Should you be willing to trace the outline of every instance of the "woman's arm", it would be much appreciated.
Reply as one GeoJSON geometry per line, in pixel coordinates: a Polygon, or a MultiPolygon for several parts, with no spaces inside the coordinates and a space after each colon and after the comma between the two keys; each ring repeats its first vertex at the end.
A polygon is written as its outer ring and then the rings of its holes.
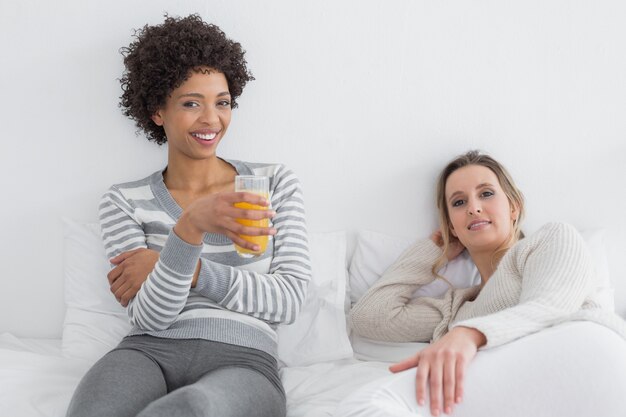
{"type": "MultiPolygon", "coordinates": [[[[161,330],[167,328],[176,318],[186,304],[194,272],[198,269],[202,238],[205,232],[228,234],[238,233],[249,234],[269,233],[268,230],[245,227],[236,222],[235,218],[253,218],[261,216],[268,217],[271,211],[247,211],[233,207],[234,202],[244,201],[265,206],[264,198],[253,194],[245,193],[228,193],[216,194],[203,198],[200,206],[204,220],[201,230],[197,237],[198,245],[191,239],[183,240],[176,232],[177,227],[186,224],[182,215],[169,235],[160,253],[155,258],[150,250],[146,249],[146,238],[140,218],[129,201],[146,199],[146,194],[134,188],[121,189],[114,186],[103,196],[100,208],[100,216],[104,245],[112,263],[119,262],[108,275],[112,290],[123,304],[130,299],[127,311],[132,324],[147,330],[161,330]]],[[[156,216],[157,221],[167,224],[173,220],[156,205],[148,211],[152,217],[156,216]]]]}
{"type": "Polygon", "coordinates": [[[454,307],[462,300],[467,290],[449,290],[441,299],[425,297],[412,299],[413,293],[422,286],[430,283],[437,278],[430,269],[443,252],[430,238],[417,242],[406,250],[398,259],[353,307],[350,316],[352,330],[361,336],[377,340],[400,342],[426,342],[431,340],[438,326],[446,326],[454,307]]]}
{"type": "Polygon", "coordinates": [[[101,230],[101,234],[106,254],[108,259],[112,259],[123,253],[142,248],[147,248],[146,237],[144,231],[140,225],[135,219],[133,207],[128,202],[120,190],[113,185],[102,197],[99,207],[99,215],[101,230]]]}
{"type": "Polygon", "coordinates": [[[311,269],[303,198],[300,184],[296,176],[285,167],[280,166],[274,176],[272,199],[272,206],[276,213],[272,221],[277,232],[274,238],[274,252],[268,275],[216,263],[206,259],[201,259],[201,265],[195,291],[232,311],[248,314],[271,323],[292,323],[296,318],[304,302],[308,283],[311,278],[311,269]]]}
{"type": "MultiPolygon", "coordinates": [[[[101,214],[108,217],[102,220],[113,225],[106,233],[105,244],[110,252],[110,261],[114,266],[107,276],[111,290],[120,304],[126,307],[130,300],[134,298],[149,275],[154,269],[159,257],[159,252],[140,246],[131,240],[131,244],[120,247],[109,246],[109,242],[118,239],[124,239],[124,234],[129,233],[131,228],[138,238],[138,242],[146,242],[144,231],[135,218],[133,209],[124,198],[122,191],[112,188],[103,200],[105,211],[101,214]]],[[[224,234],[232,239],[236,243],[245,248],[254,250],[253,244],[237,235],[235,229],[241,229],[240,234],[271,234],[275,232],[270,228],[246,228],[235,221],[232,204],[241,200],[242,193],[232,193],[228,194],[216,195],[204,200],[204,209],[202,215],[213,221],[206,225],[211,232],[224,234]]],[[[192,236],[185,235],[185,242],[196,242],[200,246],[205,232],[198,230],[192,231],[192,236]]],[[[254,211],[241,216],[247,218],[251,216],[266,218],[268,211],[254,211]]],[[[185,229],[185,217],[181,216],[176,225],[178,236],[181,228],[185,229]]],[[[198,276],[200,265],[199,259],[192,283],[194,287],[198,276]]],[[[243,198],[263,199],[255,195],[247,195],[243,198]]],[[[264,205],[269,203],[254,201],[255,204],[264,205]]],[[[162,219],[166,223],[170,223],[171,219],[162,219]]]]}
{"type": "MultiPolygon", "coordinates": [[[[193,283],[197,292],[233,311],[245,313],[272,323],[280,322],[289,323],[294,321],[304,301],[307,286],[311,273],[302,194],[299,182],[293,174],[281,166],[274,176],[272,205],[276,212],[273,222],[278,233],[275,237],[274,252],[269,274],[259,274],[223,265],[200,258],[203,230],[217,232],[215,225],[203,224],[198,228],[194,223],[194,217],[217,222],[216,218],[232,208],[233,201],[218,210],[216,202],[198,201],[198,205],[202,206],[200,215],[184,213],[176,224],[159,256],[146,249],[112,253],[113,259],[117,265],[109,275],[112,290],[122,303],[131,299],[128,310],[132,323],[149,330],[166,329],[176,318],[184,306],[189,293],[189,288],[193,283]]],[[[229,218],[219,222],[222,226],[232,223],[232,227],[243,227],[234,221],[235,216],[230,213],[229,218]]],[[[258,233],[254,230],[242,234],[258,233]]],[[[216,196],[208,199],[221,198],[216,196]]]]}
{"type": "Polygon", "coordinates": [[[493,284],[494,290],[498,284],[497,292],[506,295],[510,288],[501,287],[505,283],[519,282],[521,289],[519,301],[516,305],[494,313],[459,321],[453,325],[475,328],[484,334],[487,339],[486,347],[494,347],[538,331],[567,319],[573,313],[579,310],[593,287],[595,280],[595,273],[590,254],[581,236],[572,226],[560,223],[550,223],[512,248],[498,268],[504,270],[497,272],[507,275],[499,282],[488,282],[472,308],[493,304],[495,297],[489,297],[493,293],[487,287],[493,284]]]}
{"type": "MultiPolygon", "coordinates": [[[[170,325],[185,305],[192,279],[202,246],[190,245],[179,238],[172,232],[159,256],[158,260],[134,298],[129,302],[127,311],[132,324],[147,330],[162,330],[170,325]]],[[[99,210],[103,241],[108,259],[112,259],[139,249],[147,247],[145,234],[132,206],[131,206],[121,190],[113,186],[102,198],[99,210]]]]}

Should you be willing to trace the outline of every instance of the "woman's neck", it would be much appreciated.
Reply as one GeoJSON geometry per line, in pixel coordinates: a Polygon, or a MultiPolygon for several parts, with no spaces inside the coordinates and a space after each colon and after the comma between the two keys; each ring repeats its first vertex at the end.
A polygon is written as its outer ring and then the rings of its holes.
{"type": "Polygon", "coordinates": [[[164,181],[168,190],[175,190],[193,194],[204,194],[222,191],[224,187],[234,182],[236,171],[230,164],[216,157],[204,160],[193,160],[187,159],[183,161],[176,158],[169,158],[167,168],[164,174],[164,181]]]}
{"type": "Polygon", "coordinates": [[[511,247],[517,242],[513,241],[506,246],[506,243],[503,243],[495,249],[491,250],[473,250],[468,248],[468,251],[481,276],[481,287],[484,286],[496,270],[500,261],[511,247]]]}
{"type": "Polygon", "coordinates": [[[476,253],[471,251],[468,251],[471,257],[478,270],[481,277],[481,287],[485,284],[493,274],[497,266],[497,262],[495,262],[494,255],[495,254],[493,251],[476,253]]]}

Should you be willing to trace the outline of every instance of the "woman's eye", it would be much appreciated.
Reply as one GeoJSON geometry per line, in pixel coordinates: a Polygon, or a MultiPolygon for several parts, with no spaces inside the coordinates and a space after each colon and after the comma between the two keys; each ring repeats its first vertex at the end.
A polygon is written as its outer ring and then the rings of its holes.
{"type": "Polygon", "coordinates": [[[453,208],[454,207],[458,207],[462,205],[463,205],[464,201],[465,200],[457,200],[452,203],[453,208]]]}
{"type": "Polygon", "coordinates": [[[221,100],[223,101],[218,102],[218,105],[222,107],[230,107],[231,104],[230,101],[226,100],[221,100]]]}
{"type": "Polygon", "coordinates": [[[197,107],[200,105],[196,102],[194,102],[190,101],[192,102],[184,102],[183,105],[184,107],[191,108],[197,107]]]}
{"type": "Polygon", "coordinates": [[[495,194],[491,191],[485,191],[480,195],[483,197],[490,197],[494,195],[495,194]]]}

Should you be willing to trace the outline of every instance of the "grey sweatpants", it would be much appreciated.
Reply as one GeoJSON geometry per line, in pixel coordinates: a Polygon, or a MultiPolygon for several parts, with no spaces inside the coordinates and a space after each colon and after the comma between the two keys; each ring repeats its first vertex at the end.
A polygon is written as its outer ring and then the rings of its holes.
{"type": "Polygon", "coordinates": [[[277,417],[286,416],[286,398],[278,374],[276,361],[270,354],[254,349],[199,339],[168,339],[142,335],[126,338],[114,349],[98,361],[87,373],[78,385],[68,409],[67,417],[136,417],[210,416],[229,417],[242,416],[277,417]]]}

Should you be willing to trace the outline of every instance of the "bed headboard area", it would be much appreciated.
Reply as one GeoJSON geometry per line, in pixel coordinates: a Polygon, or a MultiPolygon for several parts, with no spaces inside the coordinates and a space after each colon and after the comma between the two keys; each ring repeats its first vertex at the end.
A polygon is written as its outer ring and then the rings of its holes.
{"type": "Polygon", "coordinates": [[[167,147],[148,142],[118,108],[123,64],[119,49],[132,41],[133,29],[162,21],[164,13],[181,16],[196,12],[242,44],[255,79],[244,90],[218,154],[226,158],[264,162],[281,162],[289,166],[303,183],[309,231],[348,231],[349,257],[358,231],[367,230],[407,237],[427,237],[437,225],[434,196],[435,177],[450,159],[473,148],[489,153],[507,167],[526,197],[527,209],[524,231],[532,232],[548,221],[567,221],[583,232],[601,232],[617,312],[626,319],[626,117],[626,67],[624,14],[613,13],[618,0],[591,3],[563,0],[518,2],[464,1],[433,2],[406,0],[391,2],[325,1],[295,3],[288,0],[221,2],[192,0],[176,5],[166,1],[112,1],[104,2],[24,0],[0,4],[1,89],[0,118],[3,131],[0,170],[2,189],[0,249],[0,330],[24,337],[60,337],[64,315],[64,276],[63,217],[82,222],[96,222],[99,199],[111,184],[142,178],[166,165],[167,147]]]}

